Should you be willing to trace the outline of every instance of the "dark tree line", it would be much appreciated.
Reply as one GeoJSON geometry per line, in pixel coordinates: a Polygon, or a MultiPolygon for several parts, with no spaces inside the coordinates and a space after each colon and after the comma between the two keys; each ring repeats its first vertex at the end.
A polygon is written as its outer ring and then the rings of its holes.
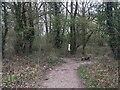
{"type": "Polygon", "coordinates": [[[40,35],[42,32],[46,32],[43,36],[47,37],[46,38],[47,43],[51,43],[52,44],[54,48],[60,49],[66,46],[68,46],[64,43],[70,44],[70,52],[72,55],[76,53],[77,49],[81,47],[82,49],[82,54],[84,55],[86,54],[85,50],[88,43],[90,39],[93,35],[98,35],[97,32],[100,35],[95,37],[103,37],[101,36],[107,37],[106,41],[111,48],[115,58],[118,59],[120,58],[120,25],[119,26],[120,18],[120,3],[118,2],[105,2],[101,3],[97,2],[96,3],[92,2],[69,2],[71,3],[65,2],[67,3],[59,2],[16,2],[8,3],[2,2],[2,6],[3,20],[4,24],[2,34],[2,53],[4,58],[5,48],[5,46],[7,34],[9,31],[9,25],[11,24],[8,24],[10,20],[8,17],[10,17],[9,14],[13,15],[14,20],[11,20],[15,23],[13,25],[15,34],[16,34],[15,40],[14,47],[16,54],[27,53],[28,53],[32,52],[32,48],[33,46],[34,40],[38,32],[39,32],[40,35]]]}
{"type": "Polygon", "coordinates": [[[116,2],[105,2],[101,5],[103,8],[105,10],[100,13],[104,15],[99,16],[102,17],[100,18],[105,20],[100,22],[103,22],[102,27],[103,25],[105,29],[104,33],[105,32],[107,36],[108,34],[108,44],[111,48],[112,52],[113,52],[115,60],[116,59],[120,59],[120,53],[119,55],[120,51],[120,35],[119,31],[120,31],[119,27],[119,23],[120,19],[119,20],[120,14],[119,16],[120,10],[120,3],[116,2]]]}
{"type": "Polygon", "coordinates": [[[35,32],[33,23],[32,8],[31,2],[27,3],[23,2],[25,3],[23,3],[17,2],[19,3],[14,3],[14,9],[15,9],[14,11],[16,19],[15,32],[16,30],[17,38],[15,47],[16,53],[25,52],[27,48],[27,46],[28,44],[29,52],[31,52],[32,45],[34,38],[34,32],[35,32]],[[27,8],[24,7],[28,6],[27,7],[27,8]]]}

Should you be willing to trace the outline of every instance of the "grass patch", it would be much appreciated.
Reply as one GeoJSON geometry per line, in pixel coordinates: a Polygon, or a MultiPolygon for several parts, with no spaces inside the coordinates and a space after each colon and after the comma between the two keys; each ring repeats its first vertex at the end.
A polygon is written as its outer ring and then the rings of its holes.
{"type": "Polygon", "coordinates": [[[81,78],[83,78],[84,81],[86,86],[90,88],[117,88],[118,86],[118,62],[115,60],[109,58],[105,56],[100,57],[94,58],[97,60],[95,64],[91,65],[81,65],[79,68],[79,74],[81,78]]]}
{"type": "Polygon", "coordinates": [[[3,83],[3,87],[15,87],[20,85],[20,86],[24,86],[25,84],[25,81],[28,80],[29,80],[29,81],[34,79],[38,77],[36,77],[37,75],[35,72],[31,71],[27,72],[21,72],[14,74],[7,74],[5,78],[4,79],[3,83]],[[24,84],[24,85],[23,85],[23,84],[24,84]]]}
{"type": "Polygon", "coordinates": [[[48,56],[46,60],[46,63],[44,65],[44,70],[47,70],[53,68],[55,66],[62,65],[60,64],[65,63],[65,61],[62,61],[64,60],[58,57],[52,56],[48,56]]]}

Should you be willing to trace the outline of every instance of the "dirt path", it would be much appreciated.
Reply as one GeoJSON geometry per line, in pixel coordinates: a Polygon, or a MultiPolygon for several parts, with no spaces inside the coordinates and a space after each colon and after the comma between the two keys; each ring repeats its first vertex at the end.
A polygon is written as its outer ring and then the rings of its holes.
{"type": "Polygon", "coordinates": [[[40,88],[83,88],[85,87],[79,77],[77,72],[77,68],[81,65],[79,64],[89,64],[92,62],[80,62],[79,60],[79,62],[69,58],[67,58],[63,59],[67,62],[65,63],[61,66],[56,67],[55,69],[50,71],[46,77],[46,81],[45,78],[42,83],[42,87],[40,88]]]}

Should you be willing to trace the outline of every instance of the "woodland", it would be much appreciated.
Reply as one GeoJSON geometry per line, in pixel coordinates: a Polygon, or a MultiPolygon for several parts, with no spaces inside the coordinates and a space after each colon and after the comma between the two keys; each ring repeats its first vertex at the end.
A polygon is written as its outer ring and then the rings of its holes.
{"type": "Polygon", "coordinates": [[[95,2],[88,0],[84,1],[74,2],[1,2],[1,11],[2,19],[1,23],[2,29],[2,73],[2,87],[29,87],[31,88],[38,87],[36,83],[40,82],[48,72],[52,70],[57,66],[61,66],[66,61],[64,61],[67,57],[68,62],[75,61],[79,61],[79,63],[84,62],[96,62],[91,65],[80,65],[78,69],[79,76],[84,82],[85,87],[90,88],[118,88],[118,75],[119,77],[118,68],[118,62],[120,59],[120,2],[95,2]]]}

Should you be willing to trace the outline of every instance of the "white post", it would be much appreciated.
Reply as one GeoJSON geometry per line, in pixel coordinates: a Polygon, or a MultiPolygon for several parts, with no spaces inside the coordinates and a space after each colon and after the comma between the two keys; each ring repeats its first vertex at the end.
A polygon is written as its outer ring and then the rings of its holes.
{"type": "Polygon", "coordinates": [[[68,44],[68,51],[72,51],[70,49],[70,44],[68,44]]]}

